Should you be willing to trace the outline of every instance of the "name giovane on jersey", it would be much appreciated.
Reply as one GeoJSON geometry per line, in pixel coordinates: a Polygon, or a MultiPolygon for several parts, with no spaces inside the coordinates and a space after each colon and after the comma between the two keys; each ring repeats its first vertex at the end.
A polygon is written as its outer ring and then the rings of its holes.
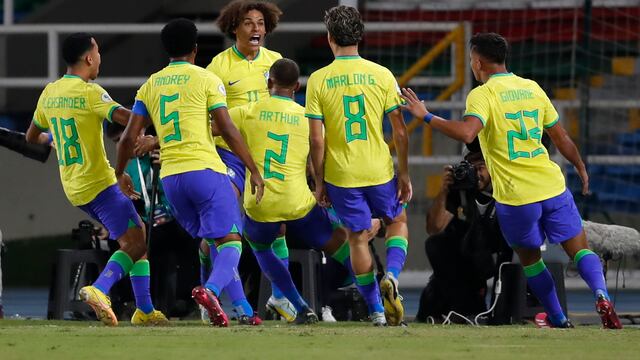
{"type": "Polygon", "coordinates": [[[514,101],[534,99],[533,91],[526,89],[516,89],[514,90],[509,90],[500,92],[500,98],[502,102],[509,102],[514,101]]]}
{"type": "Polygon", "coordinates": [[[364,85],[371,86],[376,85],[375,77],[371,74],[361,73],[353,73],[351,74],[345,74],[331,77],[326,79],[326,84],[329,89],[332,89],[345,86],[358,85],[364,85]]]}
{"type": "Polygon", "coordinates": [[[154,86],[178,85],[184,85],[189,81],[190,77],[189,75],[184,74],[182,75],[171,75],[159,77],[155,78],[154,82],[154,86]]]}

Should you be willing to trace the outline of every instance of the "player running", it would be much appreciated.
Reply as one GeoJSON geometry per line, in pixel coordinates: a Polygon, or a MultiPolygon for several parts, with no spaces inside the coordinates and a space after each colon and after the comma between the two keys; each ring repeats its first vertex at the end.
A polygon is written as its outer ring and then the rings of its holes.
{"type": "Polygon", "coordinates": [[[522,78],[507,71],[505,61],[508,50],[507,40],[495,33],[481,33],[471,38],[470,64],[475,78],[484,84],[469,92],[466,102],[466,109],[462,122],[449,121],[430,113],[411,89],[402,89],[408,110],[451,138],[468,143],[478,136],[493,184],[497,215],[506,240],[519,256],[530,288],[543,305],[546,312],[537,315],[534,320],[539,327],[572,327],[557,298],[554,282],[541,257],[540,247],[546,237],[550,243],[560,243],[567,253],[575,262],[580,274],[595,295],[597,309],[605,328],[618,329],[622,326],[609,299],[599,257],[589,249],[579,214],[559,166],[550,160],[548,152],[541,143],[542,132],[546,131],[561,154],[574,165],[582,181],[582,193],[586,195],[589,190],[589,178],[584,164],[576,147],[559,122],[559,115],[546,94],[536,82],[522,78]]]}
{"type": "Polygon", "coordinates": [[[153,307],[150,295],[150,267],[146,257],[145,228],[131,201],[116,186],[116,177],[105,153],[102,127],[104,119],[126,125],[130,115],[130,111],[111,99],[108,93],[97,84],[87,82],[97,78],[101,61],[99,47],[92,35],[85,33],[74,33],[64,40],[62,49],[63,57],[67,65],[67,73],[60,79],[47,85],[41,95],[26,137],[27,141],[34,143],[43,142],[42,132],[51,131],[51,136],[56,147],[61,180],[65,193],[71,204],[78,207],[105,226],[111,237],[119,242],[120,249],[111,256],[106,266],[92,286],[83,287],[79,293],[82,300],[92,307],[100,321],[107,325],[114,326],[118,323],[107,294],[115,282],[129,274],[136,301],[136,309],[131,320],[133,325],[163,325],[168,323],[167,318],[153,307]]]}
{"type": "Polygon", "coordinates": [[[237,267],[241,251],[240,235],[241,229],[240,210],[224,165],[214,149],[212,130],[213,120],[226,141],[251,172],[250,187],[258,202],[262,196],[264,184],[240,134],[231,121],[226,107],[225,90],[219,78],[210,72],[193,65],[197,49],[197,28],[191,20],[177,19],[168,23],[161,32],[162,43],[170,58],[170,65],[152,75],[138,91],[132,117],[118,145],[118,160],[116,171],[121,188],[126,192],[131,192],[131,183],[124,170],[133,152],[136,139],[143,129],[153,123],[158,135],[160,146],[162,165],[160,177],[167,197],[181,226],[194,237],[200,237],[216,245],[218,254],[211,273],[205,285],[194,288],[192,294],[196,302],[207,310],[211,323],[218,326],[228,326],[228,318],[220,306],[218,298],[222,289],[237,275],[237,267]]]}
{"type": "Polygon", "coordinates": [[[328,31],[328,41],[335,58],[331,64],[313,73],[307,82],[306,117],[310,119],[311,152],[316,178],[316,198],[321,205],[326,206],[331,203],[342,222],[349,231],[349,242],[352,266],[356,276],[357,287],[367,302],[374,325],[386,325],[385,316],[390,325],[399,325],[403,320],[404,311],[398,289],[397,278],[405,263],[408,241],[407,217],[402,205],[411,199],[412,189],[408,171],[408,137],[400,106],[399,88],[392,73],[382,66],[361,58],[358,53],[358,45],[364,33],[364,24],[358,11],[354,7],[338,6],[327,11],[325,21],[328,31]],[[380,285],[385,307],[381,305],[379,289],[374,275],[372,258],[369,252],[367,231],[370,227],[372,215],[383,219],[386,224],[387,271],[380,285]],[[383,137],[382,121],[386,113],[391,123],[394,141],[398,154],[399,169],[396,177],[389,149],[383,137]]]}

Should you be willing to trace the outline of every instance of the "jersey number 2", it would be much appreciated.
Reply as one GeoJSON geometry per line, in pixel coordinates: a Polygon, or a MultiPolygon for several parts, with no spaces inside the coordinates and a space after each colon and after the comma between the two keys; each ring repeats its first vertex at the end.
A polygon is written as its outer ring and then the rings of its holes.
{"type": "Polygon", "coordinates": [[[168,135],[163,138],[164,143],[171,141],[182,141],[181,133],[179,125],[179,115],[178,111],[174,111],[166,115],[166,103],[175,101],[179,99],[179,93],[177,93],[169,96],[161,95],[160,100],[160,121],[162,125],[164,125],[170,122],[173,122],[174,132],[168,135]]]}
{"type": "Polygon", "coordinates": [[[285,175],[279,172],[272,170],[272,160],[276,162],[284,165],[286,163],[286,159],[288,147],[289,136],[288,134],[280,135],[271,132],[267,132],[267,137],[278,142],[281,142],[280,150],[279,154],[272,150],[266,150],[265,154],[264,165],[264,179],[275,178],[284,181],[285,179],[285,175]]]}
{"type": "Polygon", "coordinates": [[[67,119],[61,118],[52,118],[51,121],[55,138],[55,141],[58,154],[58,165],[67,166],[74,164],[83,164],[83,156],[81,146],[78,140],[79,137],[74,118],[67,119]],[[61,142],[62,139],[64,143],[61,142]]]}
{"type": "Polygon", "coordinates": [[[525,141],[529,139],[537,140],[539,146],[541,142],[541,131],[538,125],[538,109],[531,111],[520,111],[516,113],[504,113],[507,120],[519,121],[520,131],[511,130],[507,132],[507,139],[509,155],[509,159],[512,161],[520,157],[527,158],[533,158],[544,153],[544,148],[541,146],[531,152],[523,151],[516,151],[515,148],[514,139],[522,140],[525,141]],[[530,129],[527,129],[524,119],[526,117],[533,119],[536,125],[530,129]]]}

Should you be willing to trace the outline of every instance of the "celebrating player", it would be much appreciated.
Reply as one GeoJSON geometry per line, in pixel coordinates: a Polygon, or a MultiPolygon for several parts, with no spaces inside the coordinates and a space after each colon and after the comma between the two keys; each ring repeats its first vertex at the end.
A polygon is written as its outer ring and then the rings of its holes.
{"type": "Polygon", "coordinates": [[[618,329],[622,326],[609,299],[599,257],[589,249],[579,214],[559,166],[550,160],[548,152],[541,143],[542,132],[546,131],[561,154],[574,165],[582,181],[582,194],[588,194],[589,178],[584,164],[575,145],[560,124],[558,113],[545,93],[536,82],[515,75],[507,71],[505,61],[509,46],[503,37],[494,33],[481,33],[471,38],[470,64],[475,78],[484,84],[469,92],[466,102],[466,110],[462,122],[449,121],[430,113],[411,89],[402,89],[408,108],[413,114],[451,138],[468,143],[478,136],[493,184],[497,215],[506,240],[519,256],[530,288],[544,306],[546,313],[537,314],[535,321],[539,327],[572,327],[558,300],[553,280],[541,257],[540,247],[546,238],[551,243],[560,243],[576,264],[582,277],[594,293],[597,311],[605,328],[618,329]]]}
{"type": "Polygon", "coordinates": [[[226,141],[251,172],[250,181],[251,192],[255,194],[257,201],[261,200],[264,184],[240,134],[229,118],[225,100],[225,88],[217,76],[193,64],[197,50],[197,28],[191,20],[177,19],[170,22],[162,29],[161,37],[164,47],[170,58],[170,64],[150,77],[137,92],[132,117],[118,145],[118,160],[116,172],[120,186],[127,193],[131,193],[131,183],[124,170],[129,159],[132,155],[137,135],[152,122],[158,134],[162,161],[161,178],[166,195],[173,208],[177,220],[192,236],[206,239],[216,245],[217,257],[210,275],[205,285],[194,288],[192,294],[195,301],[207,310],[211,323],[218,326],[228,326],[228,319],[217,300],[221,291],[237,274],[237,266],[241,251],[240,234],[241,228],[239,207],[224,165],[214,149],[211,122],[215,121],[217,127],[226,141]]]}
{"type": "Polygon", "coordinates": [[[106,227],[112,239],[117,239],[121,249],[114,253],[94,284],[80,289],[80,296],[95,312],[97,316],[104,324],[114,326],[118,323],[107,294],[114,283],[126,275],[130,275],[137,308],[131,320],[134,325],[162,325],[168,322],[165,316],[154,308],[150,297],[149,280],[150,268],[146,256],[145,229],[131,201],[116,187],[116,176],[107,159],[104,148],[102,126],[104,118],[126,126],[131,112],[113,101],[105,90],[97,84],[87,82],[97,78],[101,61],[98,45],[93,37],[86,33],[74,33],[64,40],[62,51],[68,72],[60,79],[47,85],[41,95],[31,124],[26,135],[27,141],[34,143],[42,141],[41,132],[50,130],[56,147],[62,185],[69,201],[87,213],[106,227]]]}
{"type": "Polygon", "coordinates": [[[311,152],[316,178],[316,196],[319,203],[326,206],[331,203],[342,222],[348,228],[351,261],[356,278],[357,287],[367,302],[372,320],[375,325],[399,325],[403,320],[403,308],[398,290],[397,279],[406,259],[408,231],[403,204],[411,200],[412,190],[408,170],[408,136],[400,108],[401,101],[397,84],[393,74],[382,66],[361,58],[358,54],[358,44],[363,37],[364,25],[358,12],[354,7],[338,6],[327,11],[325,21],[328,31],[328,40],[335,59],[331,64],[313,73],[307,84],[306,117],[310,118],[311,152]],[[383,219],[386,224],[387,271],[380,285],[384,301],[384,309],[381,303],[378,285],[374,276],[372,259],[369,252],[367,231],[370,227],[372,215],[383,219]],[[385,114],[389,117],[393,131],[393,137],[398,153],[399,172],[396,178],[389,149],[383,137],[382,121],[385,114]]]}

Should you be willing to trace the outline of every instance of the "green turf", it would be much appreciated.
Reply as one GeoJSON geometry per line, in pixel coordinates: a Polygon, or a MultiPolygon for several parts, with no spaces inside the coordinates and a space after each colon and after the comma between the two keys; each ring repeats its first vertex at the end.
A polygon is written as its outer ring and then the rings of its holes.
{"type": "Polygon", "coordinates": [[[207,327],[196,322],[175,322],[171,328],[135,328],[125,325],[115,328],[107,328],[91,322],[0,320],[0,358],[4,360],[13,359],[158,359],[162,358],[173,359],[313,359],[334,360],[350,358],[399,360],[419,358],[442,359],[509,359],[516,358],[546,359],[625,359],[638,358],[640,329],[631,328],[620,331],[606,331],[596,327],[581,327],[570,330],[542,330],[529,326],[515,326],[474,328],[465,326],[440,326],[412,324],[407,328],[373,328],[367,324],[349,323],[296,326],[273,322],[260,327],[246,327],[234,326],[224,329],[207,327]]]}

